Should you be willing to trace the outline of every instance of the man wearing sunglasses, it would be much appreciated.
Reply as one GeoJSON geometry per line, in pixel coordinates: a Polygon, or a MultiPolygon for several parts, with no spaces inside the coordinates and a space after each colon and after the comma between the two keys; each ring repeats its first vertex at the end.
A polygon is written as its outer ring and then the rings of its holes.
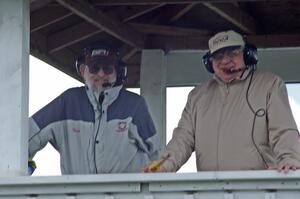
{"type": "Polygon", "coordinates": [[[72,88],[66,91],[32,116],[30,120],[29,155],[31,158],[49,142],[53,145],[56,150],[60,153],[61,169],[61,174],[83,174],[116,173],[141,172],[142,168],[151,160],[157,158],[159,147],[159,137],[156,131],[145,101],[143,97],[128,91],[123,87],[123,83],[127,76],[127,69],[123,62],[119,59],[119,54],[117,50],[106,45],[96,44],[84,49],[83,55],[78,58],[76,62],[76,69],[85,82],[85,86],[77,88],[72,88]]]}
{"type": "Polygon", "coordinates": [[[234,31],[224,31],[213,36],[209,41],[209,52],[203,56],[203,63],[207,70],[214,75],[212,79],[197,86],[191,91],[177,128],[173,131],[173,136],[160,160],[148,165],[145,169],[146,172],[166,172],[177,171],[189,158],[194,150],[196,152],[197,171],[236,170],[251,170],[274,169],[286,172],[300,168],[300,154],[299,133],[290,108],[286,87],[282,79],[273,74],[256,70],[256,66],[258,59],[256,47],[246,42],[242,36],[234,31]]]}

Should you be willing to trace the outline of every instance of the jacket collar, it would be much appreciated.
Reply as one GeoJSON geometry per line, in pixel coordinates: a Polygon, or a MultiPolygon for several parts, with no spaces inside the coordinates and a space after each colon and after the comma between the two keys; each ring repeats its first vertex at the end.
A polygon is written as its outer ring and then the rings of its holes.
{"type": "Polygon", "coordinates": [[[115,101],[119,94],[119,93],[123,86],[121,85],[117,86],[116,86],[108,89],[104,91],[104,96],[105,94],[104,102],[102,103],[109,105],[114,101],[115,101]]]}
{"type": "MultiPolygon", "coordinates": [[[[102,104],[107,106],[111,104],[115,101],[118,96],[121,89],[122,89],[123,85],[118,85],[120,86],[117,86],[107,89],[103,91],[105,96],[102,104]]],[[[94,94],[92,90],[91,90],[86,86],[85,85],[86,92],[90,102],[95,110],[101,110],[101,104],[99,104],[99,102],[97,98],[94,94]]]]}

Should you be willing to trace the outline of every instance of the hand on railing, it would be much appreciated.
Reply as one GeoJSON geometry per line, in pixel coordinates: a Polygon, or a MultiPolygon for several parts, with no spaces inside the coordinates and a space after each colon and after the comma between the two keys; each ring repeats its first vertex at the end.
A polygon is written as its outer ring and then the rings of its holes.
{"type": "Polygon", "coordinates": [[[284,163],[282,164],[271,166],[270,165],[268,169],[271,170],[277,170],[278,172],[282,172],[287,173],[291,170],[294,171],[300,169],[300,166],[288,163],[284,163]]]}
{"type": "Polygon", "coordinates": [[[29,157],[28,164],[28,174],[31,175],[32,175],[35,169],[36,169],[36,165],[35,161],[30,158],[29,157]]]}

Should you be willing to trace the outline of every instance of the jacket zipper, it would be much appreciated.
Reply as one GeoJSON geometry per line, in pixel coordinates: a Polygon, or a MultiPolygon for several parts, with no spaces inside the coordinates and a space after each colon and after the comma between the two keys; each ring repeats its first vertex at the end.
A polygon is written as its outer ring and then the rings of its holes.
{"type": "Polygon", "coordinates": [[[217,142],[217,169],[215,170],[219,170],[220,169],[219,158],[219,152],[220,146],[219,148],[220,142],[219,144],[220,139],[219,139],[221,131],[220,133],[220,131],[222,122],[223,114],[225,103],[227,100],[227,98],[229,94],[229,86],[227,83],[225,86],[225,93],[222,104],[222,108],[220,113],[218,127],[217,142]]]}
{"type": "Polygon", "coordinates": [[[98,102],[100,106],[100,108],[98,109],[100,113],[99,115],[99,119],[96,121],[98,121],[98,125],[94,140],[94,164],[96,173],[97,175],[98,171],[96,161],[96,145],[100,142],[97,139],[99,132],[101,123],[102,115],[103,107],[102,103],[104,99],[104,93],[102,92],[99,97],[99,101],[98,102]]]}
{"type": "Polygon", "coordinates": [[[100,129],[100,125],[102,116],[102,112],[101,110],[100,115],[98,121],[97,131],[96,132],[93,145],[94,145],[94,164],[96,173],[97,175],[98,171],[96,161],[96,145],[98,144],[97,141],[97,137],[100,129]]]}

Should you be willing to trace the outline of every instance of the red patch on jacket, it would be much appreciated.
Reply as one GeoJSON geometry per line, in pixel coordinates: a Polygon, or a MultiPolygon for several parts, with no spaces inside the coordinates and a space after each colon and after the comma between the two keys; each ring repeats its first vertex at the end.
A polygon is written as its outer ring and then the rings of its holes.
{"type": "Polygon", "coordinates": [[[127,131],[128,129],[127,122],[118,122],[118,126],[116,131],[121,133],[127,131]]]}

